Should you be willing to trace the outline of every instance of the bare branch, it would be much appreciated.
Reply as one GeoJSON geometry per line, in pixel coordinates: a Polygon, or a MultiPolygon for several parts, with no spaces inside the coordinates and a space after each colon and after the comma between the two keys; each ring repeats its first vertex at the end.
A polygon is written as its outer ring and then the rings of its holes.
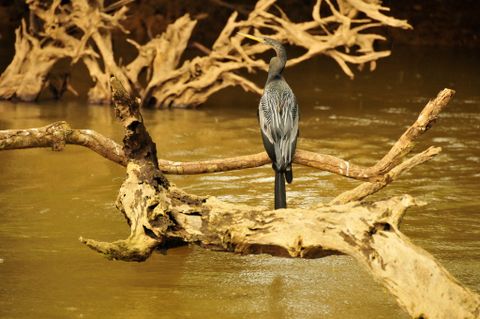
{"type": "MultiPolygon", "coordinates": [[[[28,0],[32,25],[28,29],[24,21],[17,31],[16,54],[11,64],[0,78],[0,97],[6,99],[15,98],[30,101],[38,97],[54,64],[61,59],[69,57],[73,64],[80,60],[85,64],[94,83],[88,94],[90,103],[111,103],[110,76],[114,76],[122,82],[128,92],[135,92],[140,95],[143,105],[151,105],[155,107],[194,107],[204,103],[213,93],[230,86],[239,86],[247,91],[260,94],[262,90],[254,83],[238,73],[244,69],[250,72],[267,69],[267,64],[255,56],[269,49],[266,45],[246,43],[236,32],[241,31],[248,32],[252,29],[260,30],[270,37],[306,49],[305,53],[290,60],[286,66],[294,65],[318,55],[325,55],[334,59],[348,76],[354,78],[350,65],[370,63],[372,71],[376,60],[390,55],[390,51],[375,51],[374,42],[384,40],[382,36],[372,33],[372,29],[379,26],[410,28],[407,22],[382,14],[386,9],[368,0],[335,0],[317,1],[312,10],[312,20],[298,23],[292,21],[276,4],[276,0],[259,0],[253,10],[239,19],[237,11],[232,14],[211,49],[198,43],[194,43],[205,55],[187,60],[179,67],[179,62],[197,22],[186,15],[171,24],[163,34],[141,46],[128,38],[138,51],[138,56],[124,68],[115,59],[112,41],[112,30],[119,30],[128,33],[121,24],[126,17],[127,6],[132,0],[118,0],[105,7],[103,1],[80,0],[71,2],[56,1],[46,4],[37,0],[28,0]],[[147,70],[146,84],[139,80],[141,72],[147,70]],[[321,16],[321,11],[332,12],[329,16],[321,16]]],[[[211,0],[217,4],[233,7],[223,1],[211,0]]]]}
{"type": "Polygon", "coordinates": [[[348,0],[346,1],[356,9],[364,13],[372,19],[380,21],[385,24],[394,27],[398,27],[404,29],[410,29],[413,27],[405,20],[400,20],[389,17],[384,15],[381,11],[382,10],[386,11],[388,8],[380,6],[381,5],[374,3],[376,2],[378,3],[380,1],[375,1],[372,3],[360,0],[348,0]]]}
{"type": "MultiPolygon", "coordinates": [[[[110,74],[114,74],[124,81],[124,75],[114,61],[109,30],[114,28],[121,29],[120,21],[125,18],[126,7],[119,8],[116,12],[109,10],[109,14],[103,12],[103,2],[98,1],[97,6],[92,6],[88,0],[80,0],[63,4],[56,0],[47,5],[41,1],[35,0],[28,0],[31,22],[40,21],[29,29],[24,20],[16,32],[15,57],[0,78],[0,98],[7,99],[17,98],[24,101],[31,101],[36,100],[44,88],[48,86],[46,82],[53,67],[59,61],[66,58],[71,58],[72,64],[83,58],[87,60],[86,64],[96,85],[89,94],[94,102],[110,101],[110,90],[108,86],[108,81],[110,74]],[[93,37],[100,52],[100,56],[88,41],[93,37]],[[105,99],[98,97],[108,92],[105,99]],[[72,30],[78,30],[82,30],[73,35],[72,30]],[[107,73],[107,77],[102,77],[102,72],[107,73]],[[100,64],[106,66],[102,71],[100,64]],[[102,64],[97,60],[102,58],[102,64]]],[[[123,5],[131,1],[120,0],[117,4],[123,5]]],[[[114,2],[110,8],[116,7],[114,2]]]]}
{"type": "Polygon", "coordinates": [[[368,196],[377,192],[398,178],[400,174],[407,172],[414,167],[428,161],[441,152],[441,147],[430,147],[430,148],[421,153],[417,154],[411,158],[403,162],[392,169],[382,177],[382,180],[374,182],[365,182],[353,189],[345,192],[339,195],[330,202],[331,205],[341,204],[345,204],[349,202],[362,200],[368,196]]]}
{"type": "Polygon", "coordinates": [[[86,147],[94,151],[100,155],[112,161],[121,165],[126,166],[127,162],[124,152],[121,146],[110,139],[92,130],[84,129],[72,129],[68,123],[63,121],[53,123],[43,127],[18,130],[6,130],[0,131],[0,150],[6,150],[45,147],[51,147],[54,151],[59,151],[63,150],[66,144],[72,144],[86,147]]]}
{"type": "Polygon", "coordinates": [[[438,117],[440,113],[446,106],[455,93],[455,91],[450,89],[443,89],[437,96],[435,99],[429,101],[428,103],[421,112],[417,119],[403,134],[397,141],[390,150],[378,163],[373,166],[372,170],[377,171],[381,174],[391,169],[395,165],[416,146],[416,139],[429,130],[438,117]]]}
{"type": "MultiPolygon", "coordinates": [[[[388,175],[414,147],[417,139],[431,127],[440,113],[446,106],[454,94],[453,90],[443,89],[434,100],[429,101],[415,122],[411,125],[382,159],[371,167],[363,167],[342,159],[332,156],[299,149],[295,152],[293,163],[315,168],[342,176],[374,183],[374,189],[384,184],[388,175]]],[[[127,160],[121,147],[113,141],[92,130],[83,130],[73,129],[65,122],[59,122],[40,128],[21,130],[12,130],[0,131],[0,150],[21,148],[50,147],[56,143],[71,144],[82,145],[90,148],[104,157],[122,165],[126,165],[127,160]]],[[[173,161],[159,158],[158,164],[161,171],[166,174],[186,175],[210,173],[259,167],[271,163],[265,151],[256,154],[204,161],[186,162],[173,161]]],[[[360,199],[357,195],[354,199],[360,199]]],[[[428,153],[433,157],[433,153],[428,153]]],[[[358,194],[367,194],[363,192],[358,194]]]]}
{"type": "MultiPolygon", "coordinates": [[[[322,2],[318,0],[312,11],[313,21],[297,23],[292,22],[283,11],[271,9],[276,5],[276,0],[260,0],[244,20],[238,20],[238,12],[233,12],[211,49],[195,44],[206,55],[186,61],[181,67],[168,70],[152,70],[152,77],[145,89],[140,89],[143,104],[158,107],[190,107],[199,105],[207,100],[210,95],[228,86],[238,85],[247,91],[261,94],[262,90],[243,76],[235,73],[243,69],[252,72],[267,69],[267,64],[262,60],[255,59],[257,55],[266,51],[268,47],[262,44],[250,44],[245,42],[243,38],[237,35],[238,30],[247,32],[253,28],[263,30],[271,37],[306,49],[306,53],[289,61],[287,66],[294,65],[318,55],[323,54],[332,57],[349,77],[353,78],[354,75],[348,64],[358,64],[371,63],[371,70],[375,66],[374,61],[389,55],[390,51],[376,52],[373,45],[376,40],[385,40],[381,36],[371,33],[363,33],[381,25],[409,26],[406,22],[375,13],[383,8],[374,6],[362,7],[362,11],[357,10],[345,0],[338,0],[339,10],[328,0],[327,5],[334,9],[330,17],[320,17],[322,2]],[[355,19],[362,12],[371,14],[374,18],[375,23],[370,19],[355,19]],[[279,15],[272,13],[280,11],[279,15]]],[[[186,46],[174,44],[155,52],[164,56],[170,56],[173,50],[182,54],[186,46]]],[[[142,86],[137,81],[140,68],[127,66],[129,70],[129,78],[137,89],[142,86]]],[[[176,42],[179,36],[171,37],[168,31],[160,37],[176,42]]],[[[190,29],[179,32],[188,40],[191,33],[190,29]]],[[[140,52],[151,46],[155,39],[143,46],[139,46],[140,52]]],[[[143,58],[143,52],[138,55],[143,58]]],[[[181,26],[174,29],[181,30],[181,26]]]]}

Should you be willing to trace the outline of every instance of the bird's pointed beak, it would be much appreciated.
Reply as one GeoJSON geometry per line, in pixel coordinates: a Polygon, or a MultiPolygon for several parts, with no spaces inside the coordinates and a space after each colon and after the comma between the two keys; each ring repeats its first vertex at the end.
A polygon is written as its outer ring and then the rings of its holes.
{"type": "Polygon", "coordinates": [[[265,43],[265,40],[262,38],[254,36],[240,32],[238,32],[238,34],[245,37],[256,41],[261,43],[265,43]]]}

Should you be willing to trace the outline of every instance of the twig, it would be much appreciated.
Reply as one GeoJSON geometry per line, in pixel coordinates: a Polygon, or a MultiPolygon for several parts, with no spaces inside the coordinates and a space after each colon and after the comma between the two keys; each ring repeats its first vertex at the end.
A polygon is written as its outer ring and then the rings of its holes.
{"type": "Polygon", "coordinates": [[[208,48],[202,44],[196,41],[194,41],[193,43],[192,41],[192,46],[196,48],[200,51],[205,54],[211,54],[212,50],[208,48]]]}

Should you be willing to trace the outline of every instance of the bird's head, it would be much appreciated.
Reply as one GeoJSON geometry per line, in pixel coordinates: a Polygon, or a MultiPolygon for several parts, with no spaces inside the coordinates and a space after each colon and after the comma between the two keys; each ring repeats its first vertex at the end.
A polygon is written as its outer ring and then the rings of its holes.
{"type": "Polygon", "coordinates": [[[276,40],[272,39],[268,37],[261,36],[261,37],[251,35],[240,32],[238,32],[238,34],[245,37],[256,41],[262,43],[266,44],[272,47],[275,51],[278,58],[284,63],[286,62],[287,58],[286,50],[285,49],[282,43],[276,40]]]}

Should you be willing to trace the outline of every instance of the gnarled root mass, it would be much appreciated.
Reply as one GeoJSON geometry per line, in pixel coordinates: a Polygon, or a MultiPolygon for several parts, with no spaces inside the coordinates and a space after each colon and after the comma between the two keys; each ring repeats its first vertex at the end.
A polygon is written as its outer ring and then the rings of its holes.
{"type": "Polygon", "coordinates": [[[156,148],[144,125],[137,100],[133,99],[116,79],[111,82],[117,116],[125,128],[124,147],[93,131],[72,129],[64,121],[36,129],[0,131],[0,150],[49,146],[59,151],[67,144],[76,144],[88,147],[105,157],[126,166],[127,176],[120,189],[116,206],[127,219],[131,232],[129,238],[111,243],[79,238],[89,247],[111,259],[130,261],[144,261],[157,247],[168,248],[183,243],[195,244],[207,248],[245,254],[265,253],[285,257],[314,258],[341,253],[350,255],[367,268],[375,279],[384,285],[396,298],[399,304],[414,318],[478,318],[480,314],[480,297],[460,284],[427,252],[413,244],[399,229],[401,220],[407,208],[419,204],[410,196],[406,195],[372,203],[359,201],[389,184],[403,172],[428,160],[440,152],[440,148],[432,147],[405,160],[412,150],[416,139],[431,126],[454,92],[446,89],[427,105],[413,125],[409,127],[392,148],[378,163],[369,168],[361,168],[334,157],[302,151],[297,155],[295,162],[365,181],[361,185],[338,196],[330,204],[319,204],[311,208],[271,210],[267,208],[228,204],[215,198],[191,195],[170,184],[162,172],[186,174],[252,167],[265,164],[264,153],[232,159],[217,160],[215,164],[209,162],[177,164],[157,159],[156,148]]]}
{"type": "Polygon", "coordinates": [[[244,90],[260,94],[262,89],[237,71],[253,72],[268,67],[264,61],[256,59],[257,55],[268,50],[266,45],[245,43],[236,33],[240,31],[246,32],[256,29],[273,38],[306,49],[305,53],[289,61],[288,67],[322,54],[333,58],[347,75],[353,79],[352,65],[369,64],[372,71],[375,67],[376,60],[390,55],[390,51],[375,51],[374,42],[385,38],[372,32],[375,27],[386,26],[409,29],[409,23],[382,14],[388,9],[377,4],[381,1],[357,0],[318,0],[312,9],[312,20],[298,23],[293,22],[278,7],[275,0],[259,0],[254,8],[245,19],[239,19],[237,11],[232,14],[211,48],[196,44],[205,54],[186,61],[180,66],[180,59],[186,48],[197,21],[191,19],[189,15],[181,17],[171,24],[164,33],[141,45],[130,39],[126,40],[138,50],[136,58],[125,66],[120,65],[113,52],[112,31],[117,30],[127,33],[121,23],[126,17],[128,4],[133,0],[119,0],[107,7],[101,0],[52,1],[28,0],[31,17],[28,27],[25,20],[16,32],[15,57],[0,78],[0,98],[7,99],[15,98],[26,101],[36,100],[43,90],[48,88],[58,97],[68,89],[75,92],[68,82],[68,74],[62,77],[56,86],[51,70],[58,61],[68,58],[72,64],[83,61],[94,83],[88,94],[91,103],[111,103],[110,77],[114,76],[120,80],[129,92],[136,92],[141,98],[142,104],[157,107],[194,107],[204,102],[214,93],[228,86],[241,86],[244,90]],[[146,75],[146,84],[139,80],[144,71],[146,75]],[[330,12],[323,17],[321,12],[330,12]]]}

